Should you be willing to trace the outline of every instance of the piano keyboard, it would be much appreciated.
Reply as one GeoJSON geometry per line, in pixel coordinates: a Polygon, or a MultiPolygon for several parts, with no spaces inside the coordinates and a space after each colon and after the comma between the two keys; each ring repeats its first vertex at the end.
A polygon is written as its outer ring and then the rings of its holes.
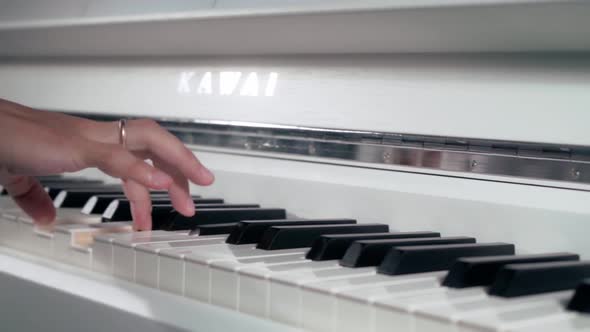
{"type": "Polygon", "coordinates": [[[590,331],[590,262],[581,260],[576,253],[556,253],[520,254],[516,244],[497,242],[479,242],[470,235],[449,237],[434,230],[393,231],[384,223],[361,223],[348,218],[316,219],[294,218],[285,209],[261,207],[257,204],[229,204],[221,198],[194,197],[198,213],[190,218],[177,214],[163,193],[154,193],[154,230],[134,233],[130,220],[129,206],[119,187],[88,180],[68,180],[61,178],[41,178],[59,211],[57,221],[48,227],[37,226],[4,195],[0,200],[0,244],[12,248],[109,275],[148,287],[311,331],[520,331],[590,331]]]}

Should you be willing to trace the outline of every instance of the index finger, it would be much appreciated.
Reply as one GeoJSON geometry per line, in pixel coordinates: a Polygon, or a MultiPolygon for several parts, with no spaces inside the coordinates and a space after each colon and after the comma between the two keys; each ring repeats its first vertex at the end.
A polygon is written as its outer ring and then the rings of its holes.
{"type": "Polygon", "coordinates": [[[123,180],[123,185],[125,194],[129,200],[133,221],[134,229],[139,230],[151,230],[152,226],[151,211],[151,197],[147,188],[133,180],[123,180]]]}

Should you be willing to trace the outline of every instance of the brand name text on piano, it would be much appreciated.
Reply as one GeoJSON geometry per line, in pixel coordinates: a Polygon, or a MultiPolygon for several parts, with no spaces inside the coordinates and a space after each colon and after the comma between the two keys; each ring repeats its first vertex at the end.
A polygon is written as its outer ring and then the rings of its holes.
{"type": "Polygon", "coordinates": [[[274,96],[276,90],[279,74],[275,72],[261,73],[257,72],[227,71],[222,71],[216,72],[210,71],[199,73],[192,71],[184,71],[179,74],[177,89],[179,94],[213,95],[224,96],[238,96],[255,97],[257,96],[270,97],[274,96]]]}

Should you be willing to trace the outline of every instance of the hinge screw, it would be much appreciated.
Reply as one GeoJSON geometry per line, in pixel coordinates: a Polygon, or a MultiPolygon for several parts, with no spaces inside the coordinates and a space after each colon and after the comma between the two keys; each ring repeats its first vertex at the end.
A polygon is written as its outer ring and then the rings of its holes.
{"type": "Polygon", "coordinates": [[[391,163],[393,160],[391,152],[384,152],[383,155],[383,161],[386,163],[391,163]]]}
{"type": "Polygon", "coordinates": [[[581,171],[577,169],[573,169],[572,172],[572,177],[575,179],[579,179],[581,175],[581,171]]]}
{"type": "Polygon", "coordinates": [[[315,144],[314,146],[312,142],[308,147],[308,153],[311,155],[315,155],[317,151],[316,146],[315,148],[315,144]]]}

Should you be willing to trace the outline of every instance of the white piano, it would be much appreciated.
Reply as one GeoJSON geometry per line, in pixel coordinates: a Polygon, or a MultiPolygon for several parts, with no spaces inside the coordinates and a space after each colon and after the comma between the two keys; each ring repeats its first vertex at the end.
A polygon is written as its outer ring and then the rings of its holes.
{"type": "MultiPolygon", "coordinates": [[[[240,331],[512,331],[590,331],[590,315],[567,308],[575,292],[584,301],[583,287],[564,286],[574,269],[584,280],[590,254],[590,2],[581,0],[506,0],[234,1],[107,1],[0,1],[0,97],[41,109],[65,112],[102,120],[136,117],[153,117],[188,144],[217,177],[213,187],[192,187],[192,192],[205,198],[222,198],[226,204],[256,203],[262,208],[284,208],[287,220],[356,220],[355,226],[334,226],[342,233],[349,227],[371,234],[427,232],[439,233],[398,248],[391,245],[381,263],[362,262],[359,249],[383,243],[376,234],[350,244],[340,264],[337,259],[310,260],[308,245],[265,251],[252,244],[226,244],[227,233],[216,229],[210,236],[173,228],[134,234],[127,219],[107,224],[99,214],[82,214],[79,208],[62,207],[54,227],[40,230],[4,196],[0,197],[0,330],[5,331],[240,331]],[[446,253],[470,249],[497,251],[489,258],[461,258],[452,265],[495,267],[487,284],[461,288],[450,287],[446,253]],[[397,275],[387,274],[387,260],[434,248],[449,250],[424,255],[425,269],[397,275]],[[562,257],[561,262],[542,263],[549,253],[562,257]],[[560,277],[537,282],[552,271],[564,271],[560,277]]],[[[92,169],[67,176],[68,180],[116,182],[92,169]]],[[[296,226],[273,226],[264,232],[292,231],[296,226]]],[[[324,230],[322,240],[343,239],[324,230]]]]}

